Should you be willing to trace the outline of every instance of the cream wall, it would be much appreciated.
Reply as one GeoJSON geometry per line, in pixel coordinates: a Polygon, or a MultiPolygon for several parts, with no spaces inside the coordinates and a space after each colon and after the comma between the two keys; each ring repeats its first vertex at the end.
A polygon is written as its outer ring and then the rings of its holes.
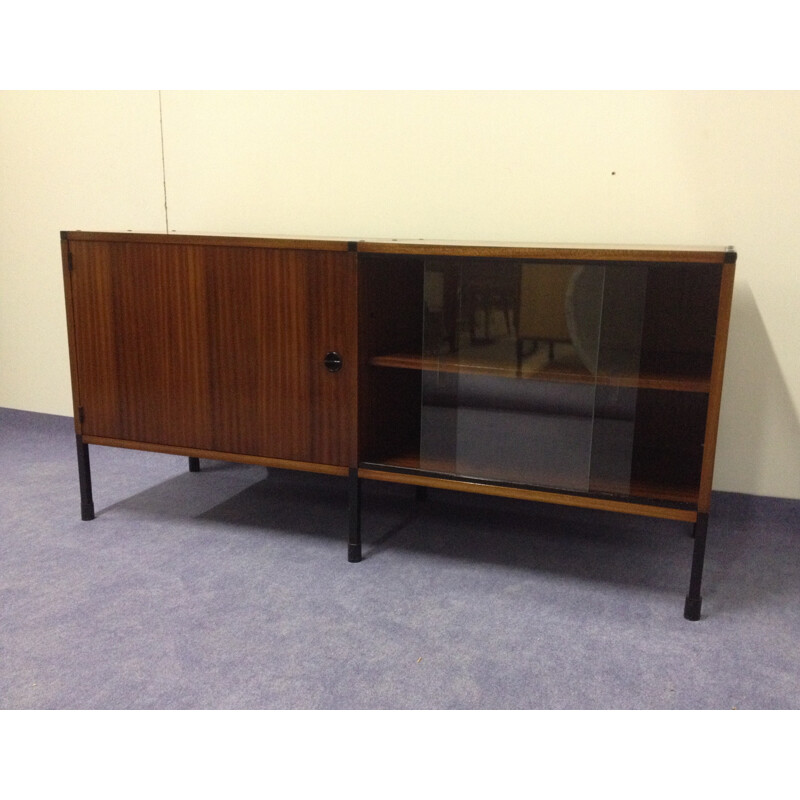
{"type": "Polygon", "coordinates": [[[71,414],[58,233],[62,228],[166,230],[190,232],[366,237],[457,238],[504,241],[737,246],[739,257],[714,488],[800,499],[800,358],[797,351],[800,282],[793,264],[800,249],[800,93],[724,92],[151,92],[0,92],[0,405],[59,414],[71,414]]]}
{"type": "Polygon", "coordinates": [[[128,228],[165,229],[158,93],[4,92],[0,92],[0,406],[71,415],[70,375],[67,353],[63,285],[59,265],[59,230],[75,228],[128,228]]]}

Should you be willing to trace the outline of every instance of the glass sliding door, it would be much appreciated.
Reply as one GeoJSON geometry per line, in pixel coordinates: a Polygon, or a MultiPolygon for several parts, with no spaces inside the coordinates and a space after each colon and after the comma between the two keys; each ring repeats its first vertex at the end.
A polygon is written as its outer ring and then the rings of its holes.
{"type": "Polygon", "coordinates": [[[420,468],[464,477],[577,491],[590,490],[600,337],[605,269],[601,266],[581,266],[494,259],[427,260],[424,271],[423,370],[421,392],[420,468]]]}
{"type": "Polygon", "coordinates": [[[592,466],[591,490],[680,503],[696,503],[699,488],[715,335],[718,296],[721,277],[720,269],[699,269],[692,264],[623,264],[607,266],[598,365],[598,388],[592,466]]]}
{"type": "MultiPolygon", "coordinates": [[[[610,265],[605,266],[605,277],[602,294],[602,306],[594,368],[598,383],[595,399],[595,409],[590,490],[600,493],[626,494],[630,491],[641,370],[642,336],[648,273],[647,268],[640,265],[610,265]]],[[[582,287],[579,280],[576,292],[579,296],[584,290],[594,294],[595,287],[582,287]]],[[[577,299],[574,304],[577,314],[582,301],[577,299]]]]}

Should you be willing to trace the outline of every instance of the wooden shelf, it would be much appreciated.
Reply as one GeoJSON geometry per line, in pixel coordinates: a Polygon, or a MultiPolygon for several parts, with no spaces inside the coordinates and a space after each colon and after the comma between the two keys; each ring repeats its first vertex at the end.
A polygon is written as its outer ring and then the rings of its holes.
{"type": "MultiPolygon", "coordinates": [[[[653,482],[635,481],[623,483],[592,478],[588,481],[587,486],[581,489],[567,486],[558,486],[557,476],[552,476],[552,480],[538,488],[554,491],[577,492],[583,494],[633,498],[641,500],[692,505],[697,504],[698,492],[696,488],[681,486],[671,486],[653,482]]],[[[458,476],[460,480],[467,476],[477,480],[493,480],[482,474],[486,472],[485,468],[472,469],[460,463],[456,469],[454,462],[441,459],[422,458],[416,453],[406,453],[370,462],[367,466],[372,469],[379,469],[383,467],[444,476],[458,476]]]]}
{"type": "Polygon", "coordinates": [[[511,365],[477,359],[470,355],[468,360],[460,358],[459,354],[449,354],[445,356],[398,353],[373,357],[369,363],[374,366],[403,369],[464,374],[481,374],[516,379],[632,388],[701,393],[708,393],[710,389],[710,379],[702,376],[644,373],[634,374],[592,373],[577,361],[555,361],[536,366],[524,365],[519,369],[511,365]]]}

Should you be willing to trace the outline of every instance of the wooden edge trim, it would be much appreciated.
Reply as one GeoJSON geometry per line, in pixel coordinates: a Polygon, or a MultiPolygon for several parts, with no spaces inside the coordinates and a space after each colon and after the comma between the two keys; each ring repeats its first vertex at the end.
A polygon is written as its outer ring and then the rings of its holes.
{"type": "Polygon", "coordinates": [[[703,513],[708,513],[710,509],[714,465],[720,410],[725,357],[726,353],[730,318],[732,305],[735,263],[731,261],[723,266],[714,346],[713,365],[710,384],[698,506],[698,510],[703,513]]]}
{"type": "Polygon", "coordinates": [[[62,267],[66,316],[69,361],[70,365],[74,426],[76,434],[81,432],[81,426],[79,415],[80,400],[77,358],[77,350],[75,340],[75,318],[73,306],[72,284],[71,280],[69,242],[62,236],[61,245],[62,267]]]}
{"type": "Polygon", "coordinates": [[[386,472],[372,469],[358,469],[359,478],[388,482],[422,486],[472,493],[535,501],[567,506],[609,511],[695,523],[698,513],[691,509],[682,509],[586,497],[550,492],[492,485],[403,473],[386,472]]]}
{"type": "Polygon", "coordinates": [[[61,241],[79,241],[138,242],[164,244],[185,244],[315,250],[354,251],[365,253],[388,253],[414,255],[440,255],[542,259],[550,261],[561,260],[651,262],[669,262],[711,264],[726,263],[735,258],[735,252],[729,249],[633,248],[607,246],[553,245],[484,243],[476,242],[376,241],[333,238],[327,239],[306,239],[280,236],[264,237],[229,234],[223,235],[202,234],[75,231],[61,231],[61,241]]]}
{"type": "Polygon", "coordinates": [[[728,250],[685,250],[631,249],[607,247],[553,246],[484,244],[476,243],[472,244],[420,242],[390,242],[358,241],[357,252],[417,255],[463,256],[542,259],[550,261],[567,260],[594,261],[665,262],[711,264],[722,264],[726,259],[728,250]]]}
{"type": "Polygon", "coordinates": [[[227,235],[223,236],[200,234],[108,232],[61,231],[62,241],[94,241],[193,245],[243,247],[266,247],[276,249],[295,249],[310,250],[351,251],[355,250],[355,243],[349,240],[326,240],[273,237],[260,237],[227,235]]]}
{"type": "Polygon", "coordinates": [[[344,466],[332,465],[273,458],[269,458],[245,454],[238,454],[186,447],[139,442],[89,435],[84,435],[81,440],[87,444],[117,447],[176,455],[251,464],[261,466],[341,476],[348,476],[348,468],[344,466]]]}

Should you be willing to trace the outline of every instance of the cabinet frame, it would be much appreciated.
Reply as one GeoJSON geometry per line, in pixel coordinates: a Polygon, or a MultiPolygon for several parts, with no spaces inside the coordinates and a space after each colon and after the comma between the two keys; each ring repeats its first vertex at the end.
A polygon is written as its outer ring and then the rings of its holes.
{"type": "MultiPolygon", "coordinates": [[[[379,240],[318,239],[63,231],[61,241],[74,416],[83,520],[94,516],[88,445],[130,448],[186,456],[191,471],[198,471],[200,458],[225,460],[348,477],[349,506],[348,560],[361,561],[361,481],[372,480],[415,486],[420,491],[436,488],[674,520],[693,524],[694,546],[690,586],[684,609],[686,619],[699,620],[702,600],[700,593],[732,297],[736,256],[733,248],[688,248],[573,246],[379,240]],[[415,410],[393,400],[397,392],[412,399],[415,388],[414,372],[426,369],[423,352],[413,359],[390,351],[397,326],[412,328],[418,318],[411,306],[421,301],[419,275],[423,259],[478,260],[518,260],[547,264],[682,265],[721,269],[710,374],[672,386],[663,375],[639,375],[634,379],[595,377],[596,385],[616,385],[648,390],[695,392],[707,397],[697,497],[662,500],[617,492],[577,491],[450,474],[377,461],[369,455],[399,432],[415,410]],[[87,244],[173,246],[177,248],[240,248],[239,252],[294,251],[301,264],[304,254],[335,253],[353,276],[341,284],[340,297],[315,297],[316,308],[307,313],[331,313],[341,304],[348,309],[346,370],[332,379],[350,382],[343,396],[347,409],[337,411],[339,423],[323,422],[322,438],[333,436],[332,451],[346,453],[341,457],[279,458],[267,448],[245,452],[206,446],[197,441],[150,441],[94,432],[86,421],[87,407],[93,402],[83,376],[87,359],[95,358],[82,343],[82,326],[87,325],[87,299],[76,295],[73,270],[85,268],[73,258],[87,244]],[[400,307],[392,325],[376,318],[376,300],[389,291],[408,300],[410,312],[406,320],[400,307]],[[389,370],[396,376],[384,387],[376,386],[376,370],[389,370]],[[380,264],[393,262],[395,271],[380,276],[380,264]]],[[[204,357],[202,339],[189,344],[197,358],[204,357]]],[[[467,372],[469,368],[456,364],[452,370],[467,372]]],[[[327,420],[329,407],[321,407],[327,420]]]]}

